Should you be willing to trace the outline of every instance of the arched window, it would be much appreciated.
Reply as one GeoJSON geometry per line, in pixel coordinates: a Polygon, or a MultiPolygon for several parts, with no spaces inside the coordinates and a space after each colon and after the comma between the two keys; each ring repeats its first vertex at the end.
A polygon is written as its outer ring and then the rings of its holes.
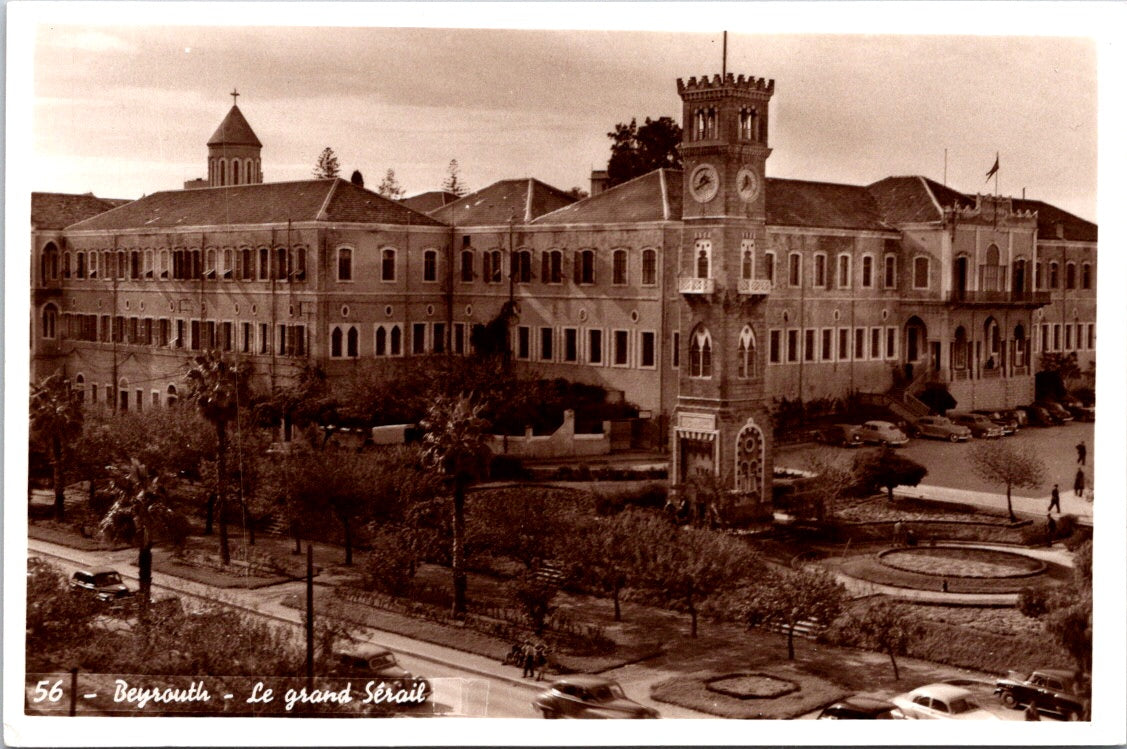
{"type": "Polygon", "coordinates": [[[737,355],[738,363],[738,378],[745,379],[756,377],[755,363],[756,349],[754,334],[750,326],[745,326],[742,331],[739,338],[737,355]]]}
{"type": "Polygon", "coordinates": [[[205,260],[205,278],[210,279],[214,279],[218,277],[217,262],[217,254],[215,248],[210,248],[206,251],[205,260]]]}
{"type": "Polygon", "coordinates": [[[297,247],[295,253],[295,261],[292,275],[292,279],[296,281],[304,281],[306,277],[306,249],[303,247],[297,247]]]}
{"type": "Polygon", "coordinates": [[[85,399],[85,386],[86,382],[83,373],[78,373],[75,377],[74,392],[77,399],[80,403],[83,403],[85,399]]]}
{"type": "Polygon", "coordinates": [[[696,277],[702,279],[711,278],[711,240],[699,239],[695,242],[694,249],[695,265],[696,277]]]}
{"type": "Polygon", "coordinates": [[[390,335],[390,355],[395,356],[399,356],[401,352],[401,342],[402,336],[400,328],[397,324],[391,328],[390,335]]]}
{"type": "Polygon", "coordinates": [[[41,276],[44,283],[56,280],[58,276],[58,264],[59,262],[57,246],[52,242],[47,244],[42,255],[42,261],[41,276]]]}
{"type": "Polygon", "coordinates": [[[695,114],[695,124],[694,131],[695,135],[694,140],[703,140],[706,136],[706,116],[703,109],[698,109],[695,114]]]}
{"type": "Polygon", "coordinates": [[[1026,277],[1027,261],[1023,258],[1014,259],[1012,266],[1012,276],[1011,281],[1013,293],[1019,295],[1024,294],[1026,290],[1026,277]]]}
{"type": "Polygon", "coordinates": [[[838,254],[838,279],[837,284],[839,288],[851,288],[851,255],[847,254],[838,254]]]}
{"type": "Polygon", "coordinates": [[[750,280],[754,278],[754,240],[745,239],[741,241],[741,265],[740,278],[746,280],[750,280]]]}
{"type": "Polygon", "coordinates": [[[287,248],[283,247],[275,248],[275,278],[278,280],[287,280],[289,273],[289,253],[287,248]]]}
{"type": "Polygon", "coordinates": [[[988,265],[995,266],[999,264],[1000,260],[1000,251],[996,244],[990,244],[986,251],[986,264],[988,265]]]}
{"type": "Polygon", "coordinates": [[[227,166],[226,159],[220,159],[219,167],[220,171],[220,186],[225,186],[226,184],[227,166]]]}
{"type": "Polygon", "coordinates": [[[240,162],[236,159],[231,161],[231,185],[238,185],[240,180],[240,162]]]}
{"type": "Polygon", "coordinates": [[[472,283],[474,279],[474,254],[473,250],[461,250],[460,257],[460,281],[464,283],[472,283]]]}
{"type": "Polygon", "coordinates": [[[71,253],[68,251],[63,254],[62,273],[62,277],[65,279],[71,279],[71,253]]]}
{"type": "Polygon", "coordinates": [[[531,275],[532,255],[531,251],[522,249],[517,251],[513,257],[513,266],[510,270],[515,281],[519,283],[526,284],[531,282],[531,275]]]}
{"type": "Polygon", "coordinates": [[[190,256],[191,265],[190,268],[189,278],[196,279],[201,277],[202,273],[202,264],[201,251],[197,249],[191,251],[190,256]]]}
{"type": "Polygon", "coordinates": [[[690,337],[690,348],[689,352],[690,368],[690,377],[711,378],[712,374],[711,347],[711,338],[707,328],[699,327],[690,337]]]}
{"type": "Polygon", "coordinates": [[[166,391],[166,405],[170,407],[175,405],[178,401],[178,395],[176,386],[173,384],[168,384],[166,391]]]}
{"type": "Polygon", "coordinates": [[[396,277],[396,251],[391,248],[385,248],[381,254],[381,280],[387,282],[395,281],[396,277]]]}
{"type": "Polygon", "coordinates": [[[713,139],[717,138],[717,110],[714,108],[709,108],[706,113],[706,139],[713,139]]]}
{"type": "Polygon", "coordinates": [[[965,369],[967,365],[967,350],[968,344],[965,330],[962,326],[958,326],[955,331],[953,349],[954,369],[965,369]]]}
{"type": "Polygon", "coordinates": [[[628,258],[627,251],[623,249],[618,249],[613,252],[612,257],[612,284],[617,285],[625,285],[628,283],[627,276],[627,262],[628,258]]]}
{"type": "Polygon", "coordinates": [[[819,252],[814,255],[814,272],[813,285],[816,287],[824,287],[827,285],[826,274],[826,254],[819,252]]]}
{"type": "Polygon", "coordinates": [[[990,370],[999,368],[1001,364],[1000,358],[1001,352],[1001,342],[999,325],[995,319],[992,317],[987,319],[984,324],[985,352],[986,358],[983,365],[985,369],[990,370]]]}
{"type": "Polygon", "coordinates": [[[337,281],[352,281],[352,249],[342,247],[337,250],[337,281]]]}
{"type": "Polygon", "coordinates": [[[125,279],[127,270],[126,263],[127,256],[125,250],[118,250],[116,258],[116,277],[123,280],[125,279]]]}
{"type": "Polygon", "coordinates": [[[1089,290],[1092,288],[1092,276],[1091,272],[1092,266],[1090,262],[1084,262],[1081,267],[1081,285],[1082,289],[1089,290]]]}
{"type": "Polygon", "coordinates": [[[884,288],[890,289],[897,287],[897,260],[895,255],[885,255],[884,262],[884,288]]]}
{"type": "Polygon", "coordinates": [[[270,247],[260,247],[258,250],[258,280],[269,280],[270,247]]]}
{"type": "Polygon", "coordinates": [[[53,304],[49,304],[44,307],[42,315],[42,337],[46,339],[54,339],[56,336],[56,331],[58,315],[58,308],[53,304]]]}
{"type": "Polygon", "coordinates": [[[233,260],[233,251],[229,248],[225,248],[223,251],[222,277],[226,280],[230,280],[234,277],[233,260]]]}
{"type": "Polygon", "coordinates": [[[159,253],[159,264],[158,277],[163,280],[168,280],[170,271],[169,268],[169,251],[166,249],[161,249],[159,253]]]}
{"type": "Polygon", "coordinates": [[[1049,262],[1049,289],[1056,289],[1060,287],[1059,268],[1059,264],[1055,261],[1049,262]]]}
{"type": "Polygon", "coordinates": [[[642,251],[642,273],[641,282],[643,286],[651,286],[656,285],[657,259],[657,252],[653,249],[646,249],[642,251]]]}
{"type": "Polygon", "coordinates": [[[358,332],[357,327],[353,326],[348,328],[347,337],[347,357],[358,357],[358,332]]]}
{"type": "Polygon", "coordinates": [[[873,285],[874,262],[872,256],[867,254],[862,256],[861,281],[862,288],[871,288],[873,285]]]}
{"type": "Polygon", "coordinates": [[[242,280],[247,281],[253,280],[255,276],[254,261],[254,252],[249,248],[243,248],[239,250],[239,276],[242,280]]]}
{"type": "Polygon", "coordinates": [[[86,254],[82,251],[78,251],[76,254],[76,263],[75,274],[77,279],[86,279],[86,254]]]}
{"type": "Polygon", "coordinates": [[[1076,262],[1068,261],[1065,266],[1065,288],[1071,290],[1076,288],[1076,262]]]}
{"type": "Polygon", "coordinates": [[[801,255],[797,252],[793,252],[788,255],[788,285],[792,287],[799,287],[801,284],[801,255]]]}
{"type": "Polygon", "coordinates": [[[1026,366],[1027,348],[1027,342],[1024,327],[1020,324],[1015,326],[1013,334],[1014,344],[1014,357],[1013,366],[1020,368],[1026,366]]]}
{"type": "Polygon", "coordinates": [[[913,262],[913,288],[918,289],[924,289],[929,287],[929,259],[925,256],[917,256],[913,262]]]}
{"type": "Polygon", "coordinates": [[[331,341],[330,356],[334,358],[339,358],[342,356],[343,344],[343,331],[338,327],[334,327],[331,334],[331,341]]]}
{"type": "Polygon", "coordinates": [[[423,254],[423,282],[433,282],[437,281],[437,251],[432,249],[426,249],[423,254]]]}
{"type": "Polygon", "coordinates": [[[387,330],[382,326],[377,326],[375,334],[375,356],[385,356],[387,353],[387,330]]]}

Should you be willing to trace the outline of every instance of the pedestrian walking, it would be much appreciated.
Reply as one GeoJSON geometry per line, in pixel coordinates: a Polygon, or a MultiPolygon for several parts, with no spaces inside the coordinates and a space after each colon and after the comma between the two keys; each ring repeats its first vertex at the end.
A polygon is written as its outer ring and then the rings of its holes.
{"type": "Polygon", "coordinates": [[[530,678],[535,675],[535,649],[532,643],[526,641],[523,647],[522,674],[522,678],[528,677],[530,678]]]}
{"type": "Polygon", "coordinates": [[[1078,464],[1082,466],[1086,465],[1087,448],[1084,440],[1081,440],[1076,446],[1078,464]]]}
{"type": "Polygon", "coordinates": [[[538,642],[535,647],[535,657],[536,681],[542,681],[544,673],[548,660],[548,650],[546,645],[542,642],[538,642]]]}
{"type": "Polygon", "coordinates": [[[1059,514],[1061,512],[1060,499],[1059,484],[1054,484],[1051,493],[1051,500],[1048,510],[1051,514],[1054,506],[1059,514]]]}
{"type": "Polygon", "coordinates": [[[1078,469],[1074,483],[1074,492],[1077,498],[1082,498],[1086,484],[1086,477],[1083,469],[1078,469]]]}
{"type": "Polygon", "coordinates": [[[1055,537],[1057,526],[1050,512],[1047,516],[1047,530],[1046,545],[1051,548],[1055,537]]]}
{"type": "Polygon", "coordinates": [[[903,523],[898,520],[894,523],[893,530],[893,545],[898,546],[902,543],[903,533],[903,523]]]}

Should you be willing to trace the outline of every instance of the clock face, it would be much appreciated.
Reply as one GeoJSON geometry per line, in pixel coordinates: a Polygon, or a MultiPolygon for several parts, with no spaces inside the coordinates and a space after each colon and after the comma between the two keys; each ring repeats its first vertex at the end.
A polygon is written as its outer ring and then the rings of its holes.
{"type": "Polygon", "coordinates": [[[759,195],[760,183],[757,173],[751,168],[745,167],[740,169],[737,175],[737,191],[742,200],[749,202],[753,201],[759,195]]]}
{"type": "Polygon", "coordinates": [[[715,167],[709,164],[702,164],[693,171],[690,177],[690,191],[695,201],[703,203],[712,200],[717,194],[719,187],[719,176],[715,167]]]}

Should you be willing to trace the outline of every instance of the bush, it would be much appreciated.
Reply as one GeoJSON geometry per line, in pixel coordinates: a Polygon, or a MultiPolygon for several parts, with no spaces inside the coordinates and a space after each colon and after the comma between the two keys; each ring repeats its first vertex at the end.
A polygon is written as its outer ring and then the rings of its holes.
{"type": "Polygon", "coordinates": [[[555,608],[552,601],[556,593],[556,587],[540,579],[533,573],[527,573],[509,582],[507,589],[514,602],[520,609],[530,625],[539,636],[543,631],[546,621],[555,608]]]}
{"type": "Polygon", "coordinates": [[[409,544],[404,541],[402,532],[395,527],[383,527],[373,533],[370,543],[371,549],[362,566],[362,584],[365,590],[375,590],[392,595],[405,595],[410,590],[416,564],[416,560],[409,544]]]}
{"type": "Polygon", "coordinates": [[[600,515],[614,515],[631,506],[644,508],[661,509],[665,506],[668,496],[668,489],[662,484],[654,482],[645,484],[641,486],[618,489],[605,489],[596,493],[595,500],[596,512],[600,515]]]}

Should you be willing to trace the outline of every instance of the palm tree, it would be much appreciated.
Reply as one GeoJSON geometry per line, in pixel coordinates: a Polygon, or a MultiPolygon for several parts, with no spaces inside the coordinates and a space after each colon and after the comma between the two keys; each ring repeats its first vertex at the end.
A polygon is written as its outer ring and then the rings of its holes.
{"type": "Polygon", "coordinates": [[[485,406],[464,395],[455,399],[441,397],[430,407],[422,425],[424,429],[424,458],[446,478],[453,488],[453,533],[452,550],[453,602],[452,611],[455,616],[464,616],[466,609],[466,577],[464,553],[465,523],[465,493],[467,486],[487,473],[490,456],[486,431],[490,423],[479,416],[485,406]]]}
{"type": "Polygon", "coordinates": [[[195,357],[186,376],[190,398],[204,418],[215,427],[217,441],[215,507],[219,519],[221,560],[224,565],[230,563],[230,553],[225,510],[225,490],[227,475],[226,455],[227,451],[227,424],[238,417],[239,409],[248,405],[250,367],[241,361],[228,362],[219,351],[212,350],[195,357]]]}
{"type": "Polygon", "coordinates": [[[111,466],[107,469],[110,475],[110,487],[113,503],[100,523],[99,532],[115,540],[121,540],[137,546],[139,550],[138,561],[141,602],[144,611],[149,604],[152,578],[152,549],[156,539],[167,537],[177,542],[183,539],[185,527],[184,517],[172,507],[159,477],[134,458],[128,466],[111,466]]]}
{"type": "Polygon", "coordinates": [[[80,403],[67,381],[60,372],[48,377],[37,385],[32,385],[29,404],[31,433],[49,449],[53,469],[54,499],[55,518],[61,522],[64,518],[64,495],[65,485],[63,459],[64,451],[82,434],[83,414],[80,403]]]}

